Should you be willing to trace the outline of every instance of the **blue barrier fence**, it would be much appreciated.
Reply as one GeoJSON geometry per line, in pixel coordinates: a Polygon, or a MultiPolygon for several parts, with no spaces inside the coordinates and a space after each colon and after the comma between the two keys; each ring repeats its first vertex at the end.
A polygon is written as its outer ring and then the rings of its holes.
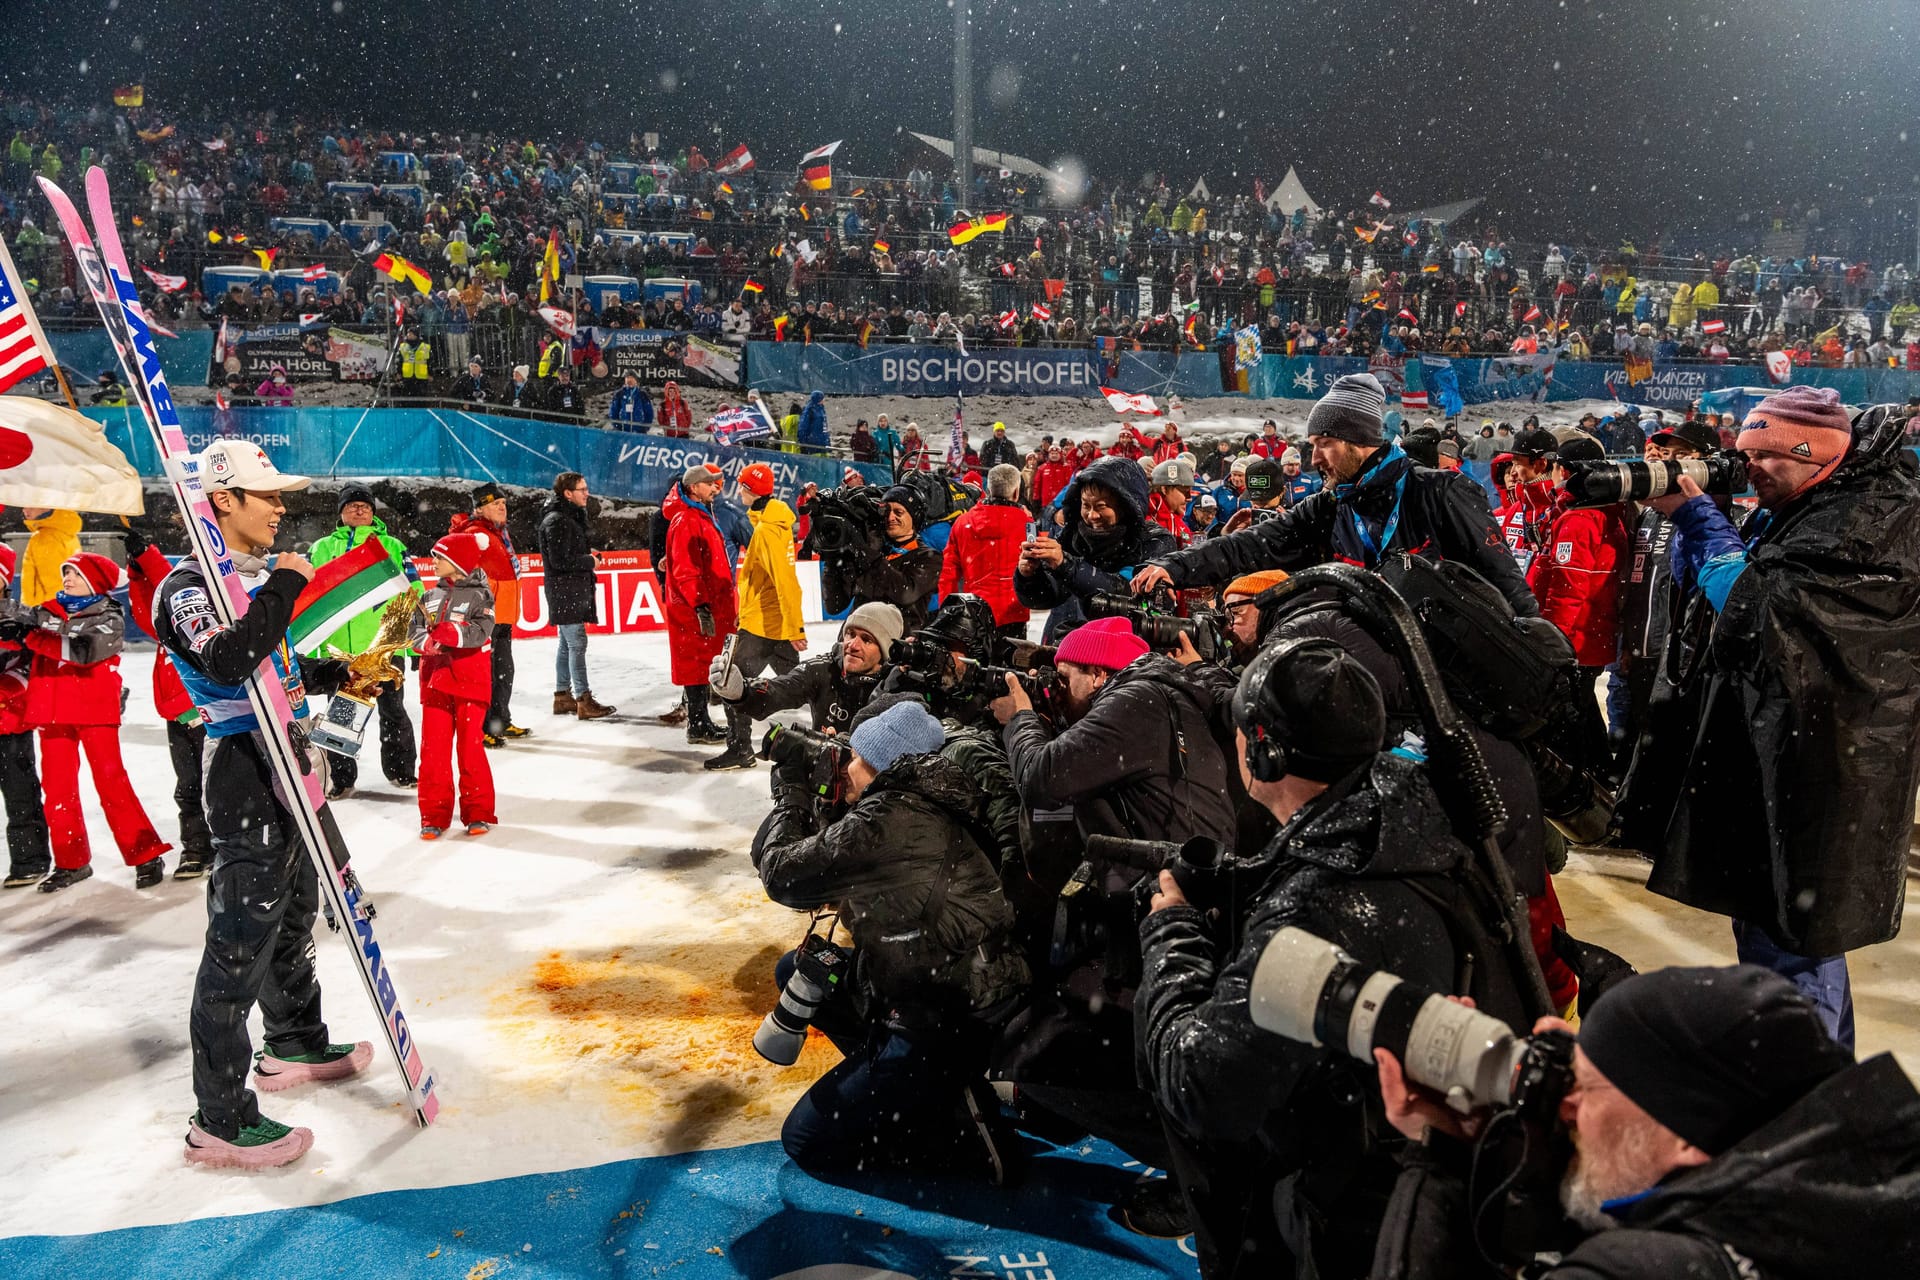
{"type": "MultiPolygon", "coordinates": [[[[215,334],[210,329],[185,332],[175,339],[156,337],[154,342],[169,386],[205,387],[215,334]]],[[[120,371],[118,358],[104,329],[49,332],[48,337],[60,365],[78,373],[89,383],[102,370],[120,371]]],[[[77,385],[75,391],[84,401],[86,388],[77,385]]]]}
{"type": "MultiPolygon", "coordinates": [[[[1104,385],[1124,391],[1190,399],[1225,395],[1221,354],[1037,348],[980,350],[963,357],[952,348],[927,345],[860,348],[851,344],[748,343],[748,384],[771,395],[821,390],[831,395],[951,396],[960,391],[971,394],[1095,396],[1104,385]]],[[[1656,364],[1652,378],[1630,387],[1619,363],[1560,360],[1548,385],[1530,358],[1496,357],[1452,360],[1450,365],[1465,404],[1613,399],[1662,408],[1680,408],[1710,392],[1767,383],[1766,370],[1750,365],[1656,364]]],[[[1260,399],[1313,399],[1341,374],[1371,371],[1396,395],[1405,380],[1401,363],[1360,358],[1267,355],[1248,375],[1249,397],[1260,399]]],[[[1845,403],[1893,403],[1920,393],[1920,375],[1904,369],[1805,369],[1795,369],[1792,382],[1837,389],[1845,403]]]]}
{"type": "MultiPolygon", "coordinates": [[[[580,471],[599,496],[657,502],[688,467],[711,461],[732,478],[749,462],[767,462],[776,474],[776,494],[789,501],[806,482],[829,488],[841,483],[846,460],[740,448],[447,409],[245,408],[220,413],[208,406],[181,406],[179,412],[189,444],[197,450],[218,439],[244,438],[259,444],[282,471],[319,477],[439,477],[546,488],[561,470],[580,471]]],[[[108,437],[125,452],[144,476],[160,476],[159,459],[137,410],[89,409],[87,415],[106,424],[108,437]]],[[[890,482],[887,468],[856,463],[872,484],[890,482]]]]}

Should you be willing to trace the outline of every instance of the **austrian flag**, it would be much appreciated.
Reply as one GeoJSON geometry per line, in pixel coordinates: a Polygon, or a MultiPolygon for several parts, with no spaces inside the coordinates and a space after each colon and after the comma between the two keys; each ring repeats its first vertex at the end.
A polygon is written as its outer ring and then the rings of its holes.
{"type": "Polygon", "coordinates": [[[157,288],[166,293],[173,293],[178,292],[186,288],[188,282],[186,276],[176,276],[163,274],[146,267],[142,267],[143,271],[157,288]]]}
{"type": "Polygon", "coordinates": [[[1703,322],[1701,326],[1704,333],[1710,335],[1716,335],[1724,332],[1727,326],[1725,321],[1720,319],[1712,319],[1703,322]]]}
{"type": "Polygon", "coordinates": [[[328,274],[328,268],[323,264],[313,264],[302,269],[301,276],[304,281],[318,281],[326,278],[328,274]]]}
{"type": "Polygon", "coordinates": [[[1102,387],[1101,393],[1113,410],[1118,413],[1134,413],[1158,416],[1161,412],[1150,395],[1144,394],[1131,394],[1110,388],[1102,387]]]}
{"type": "Polygon", "coordinates": [[[1046,322],[1051,320],[1051,310],[1044,305],[1036,303],[1031,308],[1031,314],[1035,319],[1046,322]]]}
{"type": "Polygon", "coordinates": [[[728,153],[713,169],[716,174],[726,176],[741,174],[756,167],[754,159],[747,145],[741,144],[728,153]]]}
{"type": "Polygon", "coordinates": [[[1004,330],[1012,330],[1018,322],[1018,316],[1015,310],[1009,309],[1001,314],[998,318],[999,327],[1004,330]]]}

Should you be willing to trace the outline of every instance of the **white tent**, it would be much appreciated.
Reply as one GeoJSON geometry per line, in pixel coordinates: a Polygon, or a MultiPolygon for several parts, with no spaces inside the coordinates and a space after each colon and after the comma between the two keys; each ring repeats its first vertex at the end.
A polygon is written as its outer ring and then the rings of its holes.
{"type": "Polygon", "coordinates": [[[1309,218],[1318,218],[1322,212],[1321,207],[1314,202],[1305,190],[1294,167],[1290,166],[1282,182],[1267,198],[1264,205],[1269,209],[1289,216],[1297,209],[1304,208],[1309,218]]]}
{"type": "Polygon", "coordinates": [[[1212,200],[1212,196],[1203,176],[1194,185],[1185,198],[1190,202],[1199,201],[1203,202],[1212,200]]]}

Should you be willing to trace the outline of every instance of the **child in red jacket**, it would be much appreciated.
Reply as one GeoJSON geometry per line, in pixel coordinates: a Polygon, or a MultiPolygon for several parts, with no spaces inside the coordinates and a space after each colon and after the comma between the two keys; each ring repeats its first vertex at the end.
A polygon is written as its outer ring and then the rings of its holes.
{"type": "Polygon", "coordinates": [[[422,657],[421,675],[422,727],[418,796],[422,840],[436,840],[452,822],[454,814],[454,759],[458,759],[460,812],[469,836],[484,835],[496,823],[494,786],[483,740],[492,691],[491,641],[494,608],[485,565],[496,543],[489,533],[473,532],[446,535],[432,547],[438,582],[424,597],[411,627],[411,644],[422,657]]]}
{"type": "Polygon", "coordinates": [[[21,642],[33,655],[27,691],[26,721],[39,730],[46,817],[50,830],[56,868],[39,886],[41,892],[55,892],[91,877],[90,850],[79,794],[80,755],[84,749],[107,821],[125,862],[136,869],[135,886],[144,889],[160,884],[164,871],[162,855],[172,847],[159,838],[132,788],[120,754],[121,682],[117,669],[124,638],[124,617],[108,593],[127,583],[123,570],[108,557],[84,552],[63,562],[61,593],[41,607],[29,609],[9,603],[7,618],[27,628],[21,642]]]}
{"type": "MultiPolygon", "coordinates": [[[[16,641],[0,639],[0,788],[6,811],[9,866],[3,887],[18,888],[39,882],[52,869],[48,833],[31,728],[26,719],[26,693],[32,654],[16,641]]],[[[17,560],[12,549],[0,544],[0,596],[11,586],[17,560]]]]}

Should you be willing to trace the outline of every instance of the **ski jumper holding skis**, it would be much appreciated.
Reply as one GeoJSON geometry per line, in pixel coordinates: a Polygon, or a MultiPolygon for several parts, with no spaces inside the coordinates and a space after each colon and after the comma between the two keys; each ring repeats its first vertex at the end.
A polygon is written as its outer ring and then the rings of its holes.
{"type": "Polygon", "coordinates": [[[331,1045],[322,1013],[311,935],[319,904],[318,883],[288,808],[300,799],[279,794],[244,682],[268,660],[284,688],[297,725],[308,717],[308,692],[332,692],[348,674],[342,661],[301,661],[290,649],[286,633],[297,599],[314,571],[301,556],[269,554],[284,507],[280,493],[306,487],[308,478],[279,473],[256,444],[217,442],[198,457],[198,473],[251,604],[233,626],[221,625],[208,596],[214,585],[197,559],[184,560],[161,584],[155,609],[157,634],[205,721],[208,740],[204,792],[214,857],[208,889],[209,924],[190,1014],[194,1090],[200,1106],[186,1137],[189,1161],[233,1167],[264,1167],[294,1160],[312,1145],[311,1130],[289,1128],[263,1117],[245,1079],[252,1056],[246,1018],[258,1002],[266,1034],[254,1081],[269,1092],[306,1080],[345,1078],[371,1061],[372,1044],[331,1045]]]}
{"type": "Polygon", "coordinates": [[[8,603],[11,620],[27,628],[19,642],[33,655],[26,696],[26,721],[40,732],[41,782],[56,871],[38,886],[44,893],[64,888],[90,876],[91,853],[79,791],[80,759],[85,752],[107,821],[126,865],[136,868],[136,886],[146,888],[158,883],[163,867],[159,860],[171,846],[160,839],[133,789],[121,757],[119,737],[122,685],[117,666],[124,643],[125,618],[108,593],[125,583],[124,571],[108,557],[83,552],[63,564],[63,591],[36,609],[8,603]]]}
{"type": "Polygon", "coordinates": [[[455,795],[454,766],[458,762],[460,816],[469,836],[484,835],[496,822],[494,785],[484,743],[485,724],[492,696],[491,635],[495,623],[486,563],[502,550],[488,533],[475,532],[446,535],[432,547],[439,582],[426,594],[410,628],[410,644],[421,656],[422,738],[418,797],[422,839],[436,839],[453,823],[455,795]]]}

